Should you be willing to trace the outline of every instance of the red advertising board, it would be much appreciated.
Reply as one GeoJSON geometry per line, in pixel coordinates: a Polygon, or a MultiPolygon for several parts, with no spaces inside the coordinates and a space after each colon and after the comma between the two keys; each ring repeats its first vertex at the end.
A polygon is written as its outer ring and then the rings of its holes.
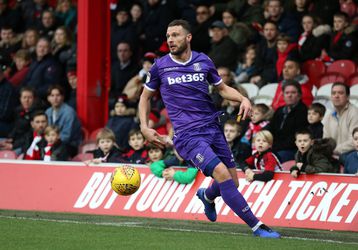
{"type": "MultiPolygon", "coordinates": [[[[155,177],[146,166],[137,166],[142,178],[141,188],[134,194],[130,196],[119,196],[111,190],[109,183],[114,164],[99,167],[85,166],[81,163],[62,164],[58,163],[46,164],[32,161],[27,163],[16,161],[0,161],[0,209],[48,211],[53,212],[74,212],[79,213],[164,218],[192,220],[206,220],[201,202],[196,197],[196,190],[200,187],[206,187],[211,183],[211,178],[207,178],[200,173],[192,184],[188,185],[180,184],[155,177]]],[[[358,231],[358,177],[346,175],[303,175],[296,179],[292,178],[289,173],[276,173],[274,180],[267,183],[259,182],[247,183],[242,172],[238,171],[240,185],[239,189],[246,199],[254,212],[261,220],[270,225],[275,226],[358,231]]],[[[217,198],[216,203],[219,222],[244,223],[223,202],[221,198],[217,198]]]]}

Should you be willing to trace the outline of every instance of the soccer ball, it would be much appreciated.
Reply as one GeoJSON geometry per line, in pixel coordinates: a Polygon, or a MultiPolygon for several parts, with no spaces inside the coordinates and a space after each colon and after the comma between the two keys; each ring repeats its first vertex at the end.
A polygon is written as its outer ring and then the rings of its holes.
{"type": "Polygon", "coordinates": [[[141,182],[141,178],[138,170],[135,167],[125,165],[120,167],[116,168],[112,174],[111,181],[111,186],[112,188],[117,194],[125,196],[130,195],[134,193],[139,189],[141,182]]]}

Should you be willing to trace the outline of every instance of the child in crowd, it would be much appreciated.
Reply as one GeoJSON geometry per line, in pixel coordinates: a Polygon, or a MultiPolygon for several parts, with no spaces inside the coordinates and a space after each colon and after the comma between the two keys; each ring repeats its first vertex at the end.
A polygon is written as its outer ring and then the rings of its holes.
{"type": "Polygon", "coordinates": [[[235,159],[236,163],[240,162],[243,159],[245,159],[251,155],[251,149],[249,145],[240,142],[240,136],[242,129],[240,125],[234,120],[227,120],[224,125],[224,134],[227,141],[235,159]]]}
{"type": "Polygon", "coordinates": [[[289,36],[282,34],[280,34],[277,38],[277,54],[276,67],[277,77],[278,79],[282,79],[282,72],[284,67],[284,63],[289,59],[291,60],[295,60],[299,59],[299,56],[297,48],[297,44],[291,42],[291,38],[289,36]]]}
{"type": "Polygon", "coordinates": [[[169,158],[164,160],[160,160],[152,163],[150,165],[151,172],[156,176],[160,178],[164,178],[169,181],[173,180],[181,184],[188,184],[192,182],[195,178],[198,172],[197,168],[191,167],[186,165],[184,160],[177,154],[175,150],[174,149],[175,156],[169,158]],[[187,167],[187,171],[180,171],[176,170],[171,166],[180,166],[187,167]]]}
{"type": "Polygon", "coordinates": [[[352,133],[353,139],[353,143],[355,147],[355,150],[348,154],[345,160],[344,165],[344,173],[350,174],[354,174],[358,175],[358,127],[357,127],[355,128],[354,128],[352,133]]]}
{"type": "Polygon", "coordinates": [[[148,152],[145,146],[145,140],[143,135],[139,129],[132,129],[129,133],[129,140],[128,142],[131,148],[128,152],[124,154],[124,158],[131,163],[140,164],[145,164],[148,160],[148,152]]]}
{"type": "Polygon", "coordinates": [[[164,158],[165,150],[156,145],[152,143],[149,143],[147,146],[147,148],[149,160],[147,163],[152,164],[150,163],[156,162],[163,159],[164,158]]]}
{"type": "Polygon", "coordinates": [[[115,136],[112,130],[108,128],[104,128],[99,131],[99,132],[96,137],[96,144],[97,142],[98,149],[92,151],[94,159],[85,162],[88,164],[91,163],[99,164],[102,163],[122,163],[126,162],[122,157],[122,152],[117,146],[115,142],[115,136]]]}
{"type": "Polygon", "coordinates": [[[298,149],[295,158],[296,163],[292,168],[291,166],[290,172],[293,177],[297,178],[301,172],[306,172],[304,173],[311,174],[324,172],[331,173],[337,173],[339,168],[339,162],[332,157],[334,148],[336,147],[336,143],[332,138],[318,139],[314,141],[311,132],[307,130],[297,131],[295,135],[296,139],[295,143],[298,149]]]}
{"type": "Polygon", "coordinates": [[[324,117],[326,109],[325,106],[320,103],[314,103],[309,106],[308,110],[307,119],[309,124],[307,129],[311,132],[313,140],[314,139],[321,139],[323,136],[323,127],[322,120],[324,117]]]}
{"type": "Polygon", "coordinates": [[[128,137],[129,131],[134,128],[139,127],[135,121],[135,117],[134,112],[128,112],[129,107],[128,99],[126,95],[121,95],[117,100],[115,104],[114,109],[111,113],[111,116],[107,122],[106,127],[110,128],[114,133],[116,137],[116,142],[119,147],[123,149],[129,149],[130,147],[128,143],[129,138],[128,137]]]}
{"type": "Polygon", "coordinates": [[[241,168],[245,174],[247,181],[251,182],[255,180],[267,182],[273,179],[275,171],[281,170],[281,166],[279,161],[277,157],[271,152],[271,148],[273,143],[273,135],[267,130],[262,130],[255,134],[254,141],[255,147],[257,152],[245,160],[244,164],[241,165],[241,168]],[[252,169],[256,169],[261,170],[261,173],[254,173],[252,169]]]}
{"type": "Polygon", "coordinates": [[[41,159],[42,159],[47,162],[52,161],[66,161],[70,158],[65,144],[63,144],[60,138],[60,129],[56,126],[52,125],[48,125],[50,126],[47,126],[44,132],[44,136],[47,143],[45,147],[43,147],[39,146],[40,154],[41,159]]]}
{"type": "Polygon", "coordinates": [[[252,153],[255,153],[255,146],[253,142],[252,144],[252,139],[255,137],[256,133],[263,129],[269,122],[268,119],[269,119],[270,109],[266,104],[260,104],[255,104],[252,109],[251,121],[250,122],[244,136],[241,138],[241,142],[252,146],[252,153]]]}
{"type": "Polygon", "coordinates": [[[238,83],[242,83],[249,82],[251,77],[257,74],[259,70],[256,61],[256,49],[255,45],[251,45],[246,48],[246,51],[243,59],[242,62],[239,62],[237,67],[235,71],[235,82],[238,83]]]}

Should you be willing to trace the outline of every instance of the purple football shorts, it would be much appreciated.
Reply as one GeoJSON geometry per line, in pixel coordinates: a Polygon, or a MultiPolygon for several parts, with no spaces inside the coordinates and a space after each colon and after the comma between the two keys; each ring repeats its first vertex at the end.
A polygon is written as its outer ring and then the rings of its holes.
{"type": "Polygon", "coordinates": [[[202,171],[207,176],[211,176],[214,169],[220,162],[224,163],[229,168],[234,168],[236,167],[232,153],[228,145],[221,127],[218,123],[213,123],[203,127],[191,129],[188,131],[181,131],[177,134],[174,135],[174,142],[175,148],[180,156],[185,160],[190,162],[194,166],[202,171]]]}

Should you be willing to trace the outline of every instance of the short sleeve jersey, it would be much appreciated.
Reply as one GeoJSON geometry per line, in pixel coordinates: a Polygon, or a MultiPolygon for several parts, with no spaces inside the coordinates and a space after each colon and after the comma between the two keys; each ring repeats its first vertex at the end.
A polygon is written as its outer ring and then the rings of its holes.
{"type": "Polygon", "coordinates": [[[147,77],[147,82],[145,86],[148,90],[153,91],[159,90],[161,94],[164,103],[167,109],[169,117],[176,133],[181,131],[204,126],[215,121],[221,112],[216,109],[212,100],[209,94],[209,84],[215,85],[219,85],[222,81],[213,63],[209,57],[202,53],[192,51],[190,59],[184,63],[177,61],[169,54],[157,60],[153,65],[147,77]]]}

